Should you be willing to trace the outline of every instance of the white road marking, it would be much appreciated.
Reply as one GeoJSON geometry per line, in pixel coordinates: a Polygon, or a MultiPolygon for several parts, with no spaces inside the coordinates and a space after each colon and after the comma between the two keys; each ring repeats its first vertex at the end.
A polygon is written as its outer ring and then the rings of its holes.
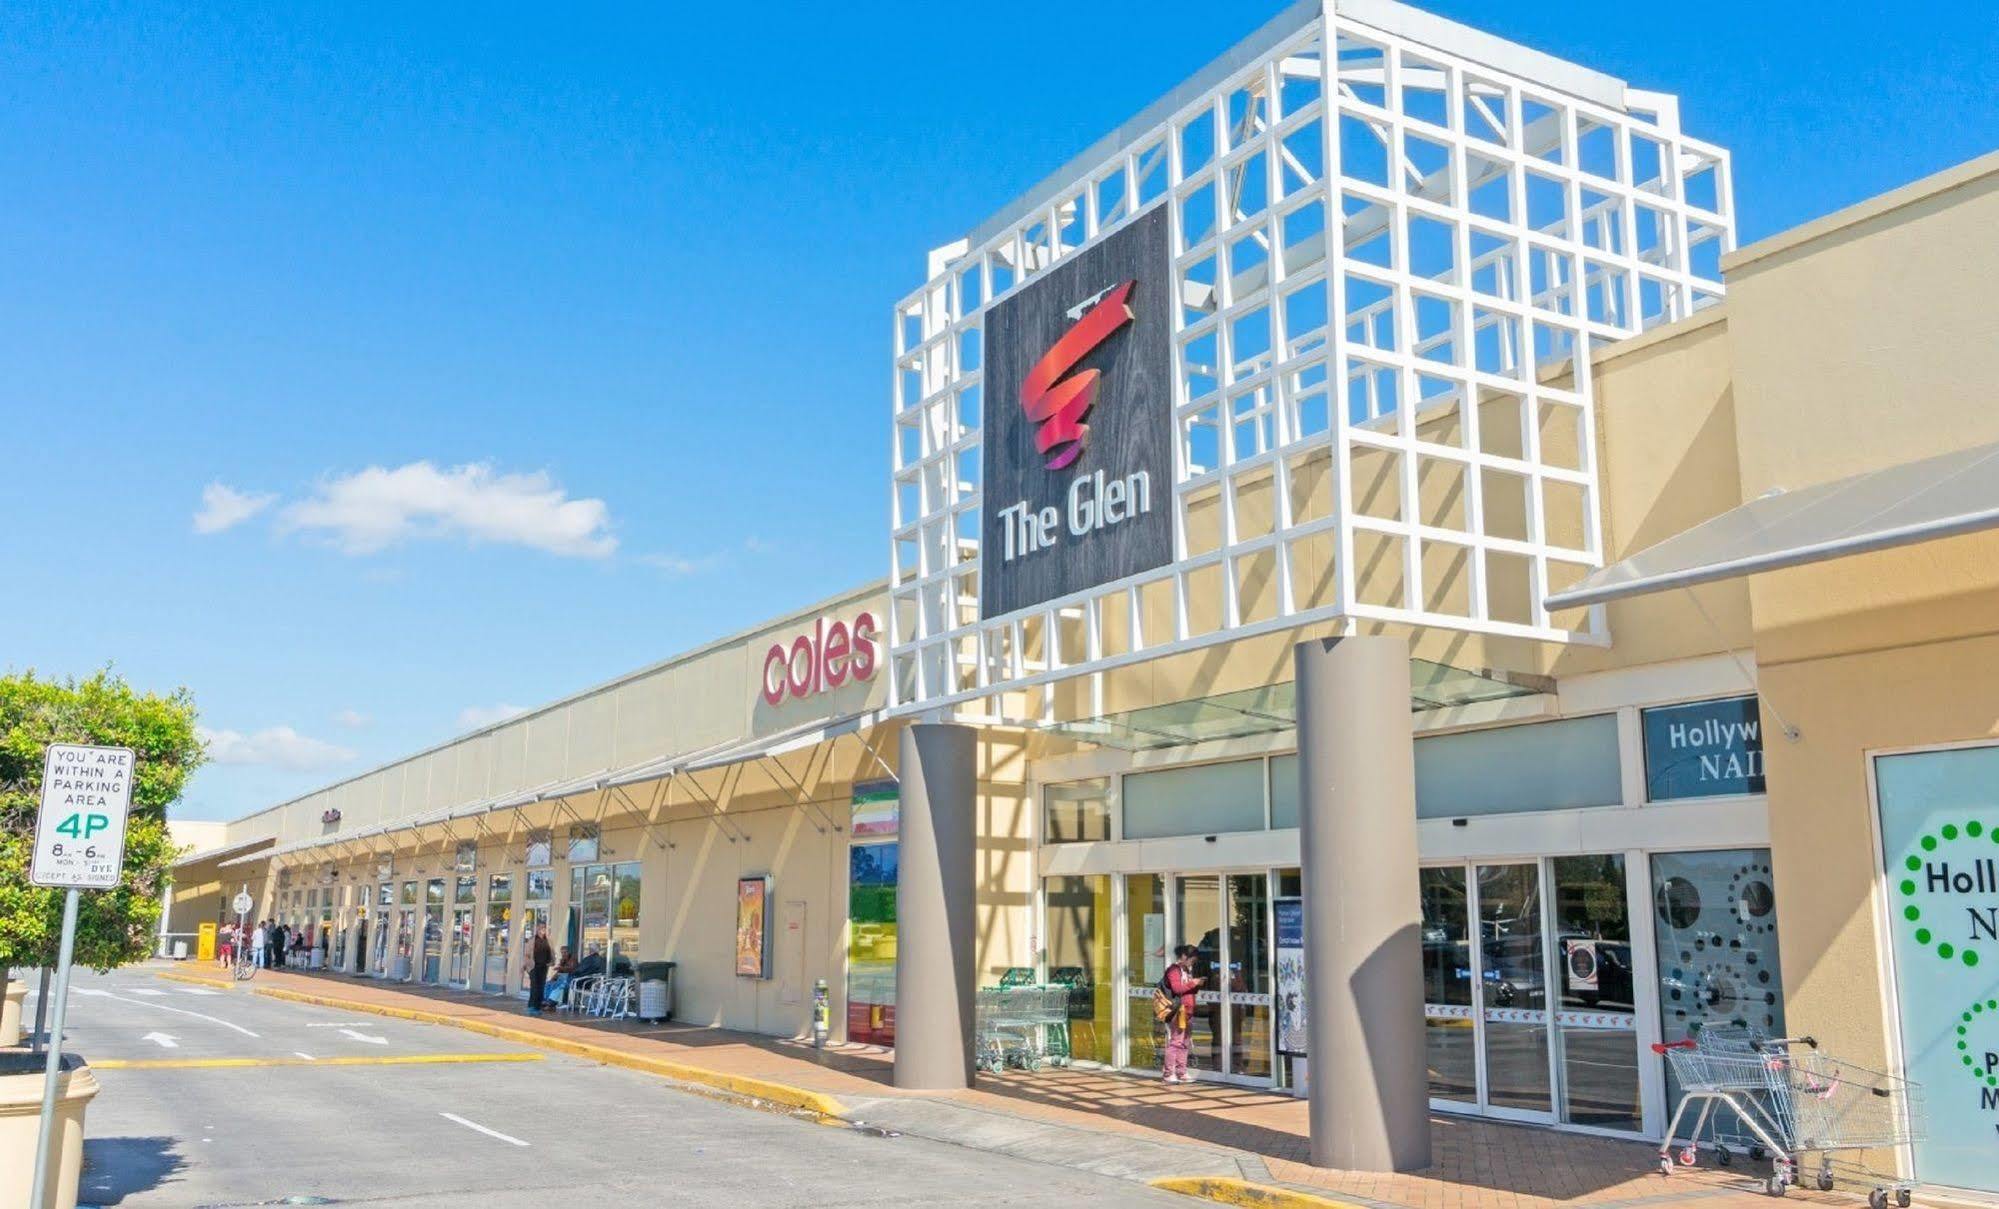
{"type": "Polygon", "coordinates": [[[218,996],[222,993],[214,990],[187,986],[174,988],[181,994],[195,996],[212,997],[218,996]]]}
{"type": "Polygon", "coordinates": [[[445,1118],[475,1131],[519,1147],[530,1147],[528,1142],[496,1131],[450,1112],[442,1112],[439,1114],[445,1118]]]}
{"type": "Polygon", "coordinates": [[[302,1051],[293,1051],[296,1056],[309,1061],[315,1060],[313,1056],[302,1051]]]}
{"type": "Polygon", "coordinates": [[[345,1028],[362,1027],[364,1022],[348,1021],[350,1022],[306,1022],[304,1027],[313,1028],[345,1028]]]}
{"type": "Polygon", "coordinates": [[[350,1028],[341,1028],[342,1034],[354,1040],[366,1043],[380,1045],[387,1045],[386,1037],[363,1034],[350,1028]]]}
{"type": "Polygon", "coordinates": [[[178,1048],[178,1040],[172,1036],[158,1031],[154,1031],[142,1036],[142,1040],[153,1041],[163,1048],[169,1049],[178,1048]]]}
{"type": "Polygon", "coordinates": [[[167,993],[163,990],[152,988],[133,988],[131,993],[137,995],[151,997],[158,997],[163,996],[167,993]]]}
{"type": "Polygon", "coordinates": [[[206,1014],[173,1007],[163,1004],[151,1003],[144,1000],[127,999],[104,990],[78,988],[76,993],[92,995],[132,1004],[206,1020],[230,1029],[249,1037],[256,1038],[260,1035],[242,1026],[206,1014]]]}

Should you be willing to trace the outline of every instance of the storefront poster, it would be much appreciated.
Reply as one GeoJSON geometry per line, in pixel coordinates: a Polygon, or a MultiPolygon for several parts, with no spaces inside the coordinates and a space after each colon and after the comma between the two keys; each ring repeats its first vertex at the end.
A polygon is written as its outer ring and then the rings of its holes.
{"type": "Polygon", "coordinates": [[[768,876],[739,878],[738,888],[736,943],[736,973],[740,976],[762,979],[768,977],[768,899],[770,883],[768,876]]]}
{"type": "Polygon", "coordinates": [[[899,845],[891,842],[854,843],[849,850],[847,1041],[856,1043],[894,1045],[895,972],[897,936],[896,898],[899,869],[899,845]]]}
{"type": "Polygon", "coordinates": [[[1304,903],[1300,897],[1276,898],[1273,903],[1276,932],[1276,982],[1277,1033],[1276,1046],[1279,1053],[1295,1057],[1306,1057],[1308,1036],[1305,1009],[1304,903]]]}
{"type": "Polygon", "coordinates": [[[1914,1144],[1915,1174],[1926,1183],[1999,1192],[1999,747],[1985,746],[1877,757],[1875,762],[1903,1073],[1922,1088],[1927,1101],[1928,1137],[1914,1144]]]}
{"type": "Polygon", "coordinates": [[[893,781],[856,782],[852,790],[852,811],[850,834],[855,840],[892,838],[898,833],[899,813],[898,784],[893,781]]]}
{"type": "Polygon", "coordinates": [[[1660,801],[1765,793],[1762,732],[1757,698],[1748,696],[1642,710],[1642,721],[1648,801],[1660,801]]]}

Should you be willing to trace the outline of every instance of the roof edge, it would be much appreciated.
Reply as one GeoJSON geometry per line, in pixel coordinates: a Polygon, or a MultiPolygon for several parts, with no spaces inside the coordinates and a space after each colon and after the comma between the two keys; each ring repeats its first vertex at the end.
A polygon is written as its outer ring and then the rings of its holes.
{"type": "Polygon", "coordinates": [[[1905,185],[1806,222],[1725,255],[1720,262],[1725,275],[1732,276],[1775,257],[1916,204],[1999,174],[1999,150],[1973,158],[1905,185]]]}

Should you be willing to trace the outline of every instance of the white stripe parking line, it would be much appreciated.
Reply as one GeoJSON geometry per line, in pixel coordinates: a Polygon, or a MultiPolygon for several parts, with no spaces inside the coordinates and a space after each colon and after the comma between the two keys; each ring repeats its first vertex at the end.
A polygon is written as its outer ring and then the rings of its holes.
{"type": "Polygon", "coordinates": [[[530,1143],[499,1132],[449,1112],[441,1112],[440,1115],[449,1120],[475,1131],[519,1147],[529,1147],[530,1143]]]}
{"type": "Polygon", "coordinates": [[[80,988],[77,993],[104,998],[206,1020],[230,1029],[249,1037],[256,1038],[260,1035],[242,1026],[202,1013],[173,1007],[163,1004],[149,1002],[143,999],[130,999],[101,990],[92,988],[80,988]]]}
{"type": "Polygon", "coordinates": [[[302,1051],[293,1051],[295,1056],[310,1061],[315,1060],[313,1056],[302,1051]]]}
{"type": "MultiPolygon", "coordinates": [[[[208,997],[220,996],[221,992],[188,986],[174,988],[178,993],[186,995],[208,997]]],[[[145,994],[149,992],[139,991],[137,993],[145,994]]]]}
{"type": "Polygon", "coordinates": [[[151,997],[165,996],[166,992],[160,989],[146,988],[133,988],[131,993],[137,995],[151,997]]]}

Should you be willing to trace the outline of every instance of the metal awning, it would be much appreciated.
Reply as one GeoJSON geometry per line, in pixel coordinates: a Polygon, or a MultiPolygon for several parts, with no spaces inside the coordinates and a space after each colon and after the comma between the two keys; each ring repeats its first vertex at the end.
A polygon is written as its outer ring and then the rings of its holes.
{"type": "Polygon", "coordinates": [[[1545,603],[1550,611],[1590,605],[1999,527],[1999,442],[1876,470],[1795,491],[1769,493],[1588,576],[1571,589],[1548,596],[1545,603]]]}

